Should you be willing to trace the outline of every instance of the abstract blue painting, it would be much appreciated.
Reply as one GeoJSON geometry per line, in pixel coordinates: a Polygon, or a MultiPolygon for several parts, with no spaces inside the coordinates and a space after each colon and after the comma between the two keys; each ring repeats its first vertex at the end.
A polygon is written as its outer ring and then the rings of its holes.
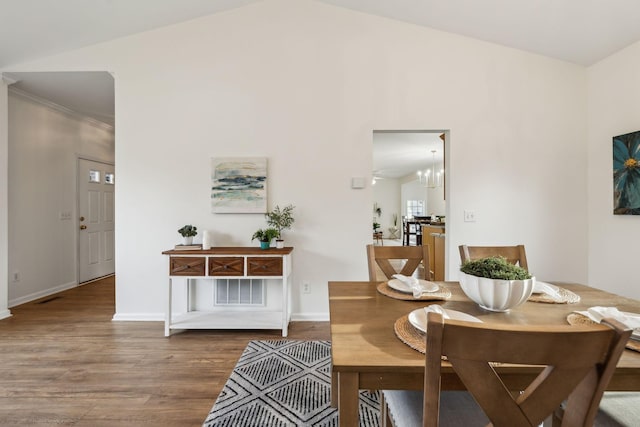
{"type": "Polygon", "coordinates": [[[640,130],[630,133],[613,137],[613,164],[614,186],[614,214],[627,215],[640,215],[640,130]]]}
{"type": "Polygon", "coordinates": [[[212,158],[211,194],[212,212],[217,213],[266,213],[267,203],[267,158],[212,158]]]}

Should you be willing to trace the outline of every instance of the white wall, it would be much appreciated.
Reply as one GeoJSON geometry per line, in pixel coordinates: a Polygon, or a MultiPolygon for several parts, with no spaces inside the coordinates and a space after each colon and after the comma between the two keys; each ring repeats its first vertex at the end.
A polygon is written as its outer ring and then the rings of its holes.
{"type": "MultiPolygon", "coordinates": [[[[571,167],[586,164],[586,71],[579,66],[484,42],[305,0],[266,0],[242,8],[13,67],[17,71],[40,70],[110,70],[115,72],[118,145],[115,164],[119,187],[116,202],[117,318],[162,318],[168,261],[160,254],[178,241],[177,229],[186,222],[215,231],[218,245],[249,245],[252,232],[265,223],[262,215],[212,215],[209,206],[209,158],[215,156],[266,156],[269,160],[270,205],[292,203],[297,206],[295,230],[286,235],[294,249],[294,312],[306,318],[327,316],[327,281],[366,279],[365,244],[371,240],[372,189],[351,190],[351,177],[371,174],[371,136],[373,129],[450,129],[448,161],[448,259],[456,258],[458,244],[526,243],[529,263],[540,279],[587,281],[587,170],[571,167]],[[463,209],[475,209],[478,221],[463,223],[463,209]],[[297,293],[301,282],[308,279],[313,290],[309,295],[297,293]]],[[[451,263],[448,276],[455,278],[457,263],[451,263]]]]}
{"type": "Polygon", "coordinates": [[[640,74],[640,43],[637,43],[588,68],[589,101],[588,106],[588,150],[589,154],[588,173],[589,199],[588,203],[589,217],[589,281],[591,285],[622,295],[640,299],[640,289],[638,275],[638,254],[637,239],[640,229],[640,217],[631,215],[613,215],[613,188],[612,137],[640,130],[640,86],[638,78],[640,74]]]}
{"type": "Polygon", "coordinates": [[[76,213],[76,168],[78,155],[109,162],[114,162],[114,138],[113,129],[93,123],[75,115],[64,112],[52,105],[46,105],[38,100],[10,89],[9,96],[9,166],[8,170],[9,244],[8,270],[10,278],[9,289],[9,307],[77,285],[76,241],[79,222],[76,213]],[[72,212],[71,220],[60,220],[60,212],[72,212]],[[20,278],[18,282],[12,280],[14,272],[19,272],[20,278]]]}
{"type": "MultiPolygon", "coordinates": [[[[444,184],[434,188],[427,188],[427,214],[434,214],[438,216],[446,215],[446,206],[444,194],[445,188],[444,184]]],[[[443,163],[438,163],[435,167],[436,174],[439,171],[444,169],[443,163]]]]}
{"type": "Polygon", "coordinates": [[[7,83],[0,73],[0,320],[11,315],[8,309],[8,184],[6,179],[8,172],[8,90],[7,83]]]}
{"type": "MultiPolygon", "coordinates": [[[[400,185],[399,180],[390,178],[386,179],[379,179],[373,187],[373,201],[379,205],[382,213],[380,218],[375,217],[377,222],[380,223],[384,238],[389,236],[389,229],[393,224],[393,215],[396,214],[397,218],[396,226],[400,229],[401,225],[401,208],[400,185]]],[[[399,236],[399,232],[396,234],[399,236]]]]}

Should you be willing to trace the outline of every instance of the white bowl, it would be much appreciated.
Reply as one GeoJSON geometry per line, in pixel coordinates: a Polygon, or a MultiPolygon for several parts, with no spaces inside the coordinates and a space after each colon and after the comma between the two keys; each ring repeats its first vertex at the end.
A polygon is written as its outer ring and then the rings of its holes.
{"type": "Polygon", "coordinates": [[[459,282],[464,293],[472,300],[486,310],[498,312],[505,312],[523,303],[531,296],[535,282],[535,277],[524,280],[505,280],[484,278],[467,274],[460,271],[459,282]]]}

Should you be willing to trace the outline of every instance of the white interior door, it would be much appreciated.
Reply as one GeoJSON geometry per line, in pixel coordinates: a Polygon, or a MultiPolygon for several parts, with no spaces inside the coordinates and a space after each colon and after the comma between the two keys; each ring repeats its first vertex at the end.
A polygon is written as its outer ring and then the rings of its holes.
{"type": "Polygon", "coordinates": [[[114,201],[115,178],[113,165],[84,159],[78,159],[78,194],[79,250],[79,283],[115,273],[114,201]]]}

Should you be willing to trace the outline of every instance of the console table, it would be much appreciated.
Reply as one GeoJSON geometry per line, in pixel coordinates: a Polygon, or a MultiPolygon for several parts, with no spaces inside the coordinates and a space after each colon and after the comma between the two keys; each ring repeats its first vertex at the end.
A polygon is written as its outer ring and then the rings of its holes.
{"type": "Polygon", "coordinates": [[[290,295],[289,277],[291,273],[291,257],[293,247],[261,249],[257,247],[214,247],[208,250],[168,250],[161,253],[168,256],[169,266],[168,295],[165,322],[165,336],[169,336],[172,329],[281,329],[283,338],[287,336],[290,311],[289,305],[290,295]],[[176,316],[172,312],[172,291],[174,278],[187,279],[187,293],[192,279],[211,279],[213,284],[219,278],[238,279],[277,279],[282,281],[282,308],[278,311],[268,311],[256,310],[251,307],[242,307],[242,310],[226,310],[222,308],[210,311],[192,311],[187,297],[187,312],[176,316]]]}

